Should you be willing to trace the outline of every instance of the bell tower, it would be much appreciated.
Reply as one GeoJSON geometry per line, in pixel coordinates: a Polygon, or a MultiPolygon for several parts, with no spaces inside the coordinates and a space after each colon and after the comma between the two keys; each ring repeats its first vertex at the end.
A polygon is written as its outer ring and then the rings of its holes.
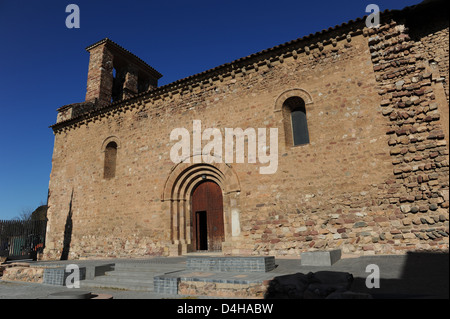
{"type": "Polygon", "coordinates": [[[157,87],[159,78],[163,76],[142,60],[130,52],[109,39],[106,38],[86,48],[90,55],[87,84],[87,88],[85,101],[103,105],[129,98],[134,95],[157,87]]]}

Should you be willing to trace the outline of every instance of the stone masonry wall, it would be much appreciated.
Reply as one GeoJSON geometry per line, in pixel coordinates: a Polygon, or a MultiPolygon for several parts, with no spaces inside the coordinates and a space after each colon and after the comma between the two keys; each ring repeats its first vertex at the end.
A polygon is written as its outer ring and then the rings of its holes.
{"type": "Polygon", "coordinates": [[[227,283],[206,282],[198,281],[180,281],[178,288],[178,294],[182,295],[199,296],[215,296],[225,298],[240,298],[263,299],[265,293],[266,293],[268,282],[266,281],[262,283],[237,284],[227,283]]]}
{"type": "Polygon", "coordinates": [[[422,53],[429,62],[432,73],[432,81],[443,84],[448,104],[449,100],[449,51],[449,27],[447,27],[434,33],[429,34],[420,39],[417,44],[417,51],[422,53]]]}
{"type": "Polygon", "coordinates": [[[444,106],[440,109],[441,121],[448,145],[449,141],[449,111],[448,107],[449,103],[449,88],[448,84],[449,80],[449,33],[448,20],[447,23],[436,31],[434,32],[421,35],[420,39],[415,41],[414,46],[417,52],[422,55],[427,66],[427,71],[431,73],[431,86],[435,94],[436,102],[444,106]],[[446,103],[447,108],[444,107],[446,103]]]}
{"type": "Polygon", "coordinates": [[[389,183],[395,188],[389,201],[400,207],[396,215],[398,225],[391,230],[392,238],[420,240],[415,249],[448,248],[448,209],[449,205],[448,152],[448,146],[443,129],[445,124],[441,119],[441,113],[449,110],[445,103],[438,104],[432,85],[432,75],[427,63],[427,59],[420,47],[410,39],[405,26],[392,22],[378,29],[369,30],[369,43],[377,78],[380,88],[382,114],[391,121],[386,131],[389,136],[390,153],[392,158],[394,179],[389,183]]]}
{"type": "Polygon", "coordinates": [[[32,283],[43,283],[43,279],[44,269],[39,267],[19,266],[12,267],[6,268],[3,272],[2,280],[9,281],[34,282],[32,283]]]}

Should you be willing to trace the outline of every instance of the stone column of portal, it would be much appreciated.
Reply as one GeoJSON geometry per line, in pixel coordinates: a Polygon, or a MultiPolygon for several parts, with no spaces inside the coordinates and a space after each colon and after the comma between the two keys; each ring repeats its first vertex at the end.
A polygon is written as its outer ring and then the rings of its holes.
{"type": "Polygon", "coordinates": [[[187,253],[186,229],[186,213],[187,211],[186,206],[186,202],[188,202],[184,199],[179,200],[179,219],[180,217],[179,224],[179,241],[181,255],[187,253]]]}
{"type": "Polygon", "coordinates": [[[172,231],[171,238],[172,244],[169,248],[169,256],[178,256],[179,254],[179,248],[178,231],[179,227],[178,226],[178,215],[177,211],[178,200],[173,200],[173,198],[170,202],[171,208],[170,206],[170,211],[171,217],[170,215],[172,225],[171,226],[172,228],[171,233],[172,231]]]}

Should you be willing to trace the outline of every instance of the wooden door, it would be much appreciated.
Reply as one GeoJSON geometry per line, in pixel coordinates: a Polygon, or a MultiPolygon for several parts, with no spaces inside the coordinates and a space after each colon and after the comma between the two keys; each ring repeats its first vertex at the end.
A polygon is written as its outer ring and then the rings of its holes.
{"type": "Polygon", "coordinates": [[[196,187],[192,195],[192,205],[194,240],[194,246],[196,250],[221,251],[224,238],[223,202],[222,191],[220,187],[215,183],[207,180],[196,187]]]}

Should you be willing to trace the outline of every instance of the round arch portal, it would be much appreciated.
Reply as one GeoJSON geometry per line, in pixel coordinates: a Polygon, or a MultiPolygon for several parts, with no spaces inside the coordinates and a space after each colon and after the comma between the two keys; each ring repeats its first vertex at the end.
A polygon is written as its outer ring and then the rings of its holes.
{"type": "Polygon", "coordinates": [[[198,250],[194,225],[197,221],[195,217],[195,213],[192,209],[192,196],[197,187],[203,183],[208,182],[214,183],[219,187],[222,194],[223,206],[223,237],[222,248],[224,243],[231,241],[231,237],[240,235],[240,206],[239,201],[240,191],[240,187],[238,179],[234,171],[230,165],[221,163],[214,163],[210,164],[202,163],[197,164],[179,163],[173,167],[166,181],[161,198],[163,205],[163,209],[168,212],[170,232],[169,234],[170,246],[169,255],[179,255],[198,250]]]}

